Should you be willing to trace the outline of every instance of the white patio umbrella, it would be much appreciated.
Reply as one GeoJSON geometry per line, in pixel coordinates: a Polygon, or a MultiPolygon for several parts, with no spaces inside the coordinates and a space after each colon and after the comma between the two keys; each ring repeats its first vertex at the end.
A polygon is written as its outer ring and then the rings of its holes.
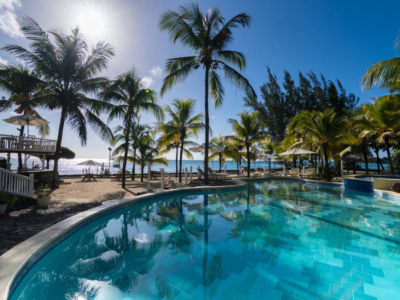
{"type": "Polygon", "coordinates": [[[287,150],[287,151],[280,154],[278,155],[282,156],[297,155],[315,154],[316,154],[316,152],[300,148],[292,148],[294,149],[287,150]]]}
{"type": "MultiPolygon", "coordinates": [[[[250,152],[256,152],[254,151],[263,152],[271,152],[271,150],[257,145],[254,145],[250,148],[250,152]]],[[[246,147],[245,149],[244,147],[243,149],[238,152],[244,153],[248,152],[247,151],[246,147]]]]}
{"type": "MultiPolygon", "coordinates": [[[[221,147],[211,144],[209,144],[208,150],[209,148],[209,153],[219,153],[224,151],[224,149],[225,148],[221,147]]],[[[204,154],[205,152],[205,143],[202,144],[189,149],[189,151],[196,152],[200,152],[204,154]]]]}
{"type": "Polygon", "coordinates": [[[28,126],[27,129],[28,135],[29,137],[29,126],[37,126],[45,125],[49,123],[47,120],[27,114],[23,114],[25,115],[22,115],[11,117],[7,119],[4,119],[5,122],[16,125],[23,126],[28,126]]]}
{"type": "Polygon", "coordinates": [[[96,167],[103,165],[100,163],[96,162],[92,160],[89,160],[85,161],[81,163],[80,163],[77,165],[89,166],[89,173],[90,171],[90,167],[93,166],[98,166],[96,167]]]}
{"type": "MultiPolygon", "coordinates": [[[[360,154],[356,155],[351,155],[347,156],[347,158],[354,159],[364,159],[364,156],[360,154]]],[[[367,158],[368,160],[376,158],[372,156],[367,156],[367,158]]]]}
{"type": "Polygon", "coordinates": [[[273,154],[267,154],[263,156],[262,155],[261,159],[269,160],[269,169],[271,172],[271,159],[277,159],[278,157],[273,154]]]}

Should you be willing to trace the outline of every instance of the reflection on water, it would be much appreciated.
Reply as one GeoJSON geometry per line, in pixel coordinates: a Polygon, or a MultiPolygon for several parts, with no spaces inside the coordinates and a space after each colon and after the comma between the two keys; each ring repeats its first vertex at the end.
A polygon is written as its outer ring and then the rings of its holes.
{"type": "MultiPolygon", "coordinates": [[[[347,261],[358,260],[370,266],[382,259],[380,269],[398,268],[399,263],[387,246],[396,247],[400,210],[397,206],[372,196],[353,193],[344,194],[342,189],[308,184],[287,180],[251,183],[241,191],[176,196],[126,208],[95,221],[68,238],[54,249],[31,270],[18,287],[11,299],[122,299],[256,299],[266,295],[271,299],[280,299],[285,295],[298,296],[302,299],[314,299],[325,294],[339,298],[346,291],[333,286],[345,287],[348,294],[365,293],[364,284],[376,284],[367,272],[358,274],[358,264],[353,271],[346,268],[347,261]],[[331,274],[331,280],[324,280],[326,274],[331,274]],[[321,284],[315,285],[316,275],[321,284]],[[349,276],[356,279],[348,281],[349,276]]],[[[387,294],[392,290],[386,286],[387,294]]]]}

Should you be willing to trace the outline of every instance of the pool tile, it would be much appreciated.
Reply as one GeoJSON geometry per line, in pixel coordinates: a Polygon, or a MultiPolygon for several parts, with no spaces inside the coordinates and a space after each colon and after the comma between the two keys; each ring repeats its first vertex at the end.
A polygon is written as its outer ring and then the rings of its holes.
{"type": "Polygon", "coordinates": [[[352,255],[352,262],[358,263],[369,266],[370,264],[370,260],[366,258],[361,257],[352,255]]]}
{"type": "Polygon", "coordinates": [[[328,283],[335,284],[340,286],[341,284],[341,280],[342,280],[340,276],[335,275],[331,273],[322,273],[321,280],[322,281],[328,283]]]}
{"type": "Polygon", "coordinates": [[[295,284],[288,282],[282,279],[280,279],[277,283],[275,287],[277,290],[281,291],[290,295],[294,295],[295,292],[297,287],[295,284]]]}
{"type": "Polygon", "coordinates": [[[382,269],[376,268],[369,266],[365,266],[364,264],[363,269],[363,273],[380,277],[385,277],[383,272],[382,269]]]}
{"type": "Polygon", "coordinates": [[[344,261],[343,264],[343,268],[351,271],[355,271],[362,272],[363,268],[361,267],[363,266],[362,264],[346,261],[344,261]]]}
{"type": "Polygon", "coordinates": [[[353,272],[352,277],[352,279],[359,281],[363,281],[361,282],[366,283],[374,284],[373,277],[370,275],[358,272],[353,272]]]}
{"type": "Polygon", "coordinates": [[[354,292],[352,290],[344,288],[340,286],[335,285],[331,285],[330,293],[331,295],[344,300],[353,300],[353,296],[354,292]]]}
{"type": "Polygon", "coordinates": [[[378,298],[364,294],[360,293],[355,293],[354,296],[354,300],[378,300],[378,298]]]}
{"type": "Polygon", "coordinates": [[[177,286],[178,288],[188,294],[192,294],[191,293],[199,284],[187,278],[184,278],[177,286]]]}
{"type": "Polygon", "coordinates": [[[297,288],[295,292],[295,296],[301,299],[308,300],[316,299],[317,297],[318,292],[309,288],[304,287],[300,286],[297,286],[297,288]]]}
{"type": "Polygon", "coordinates": [[[318,291],[322,293],[328,293],[330,289],[330,284],[328,283],[313,279],[310,280],[309,288],[313,290],[318,291]]]}

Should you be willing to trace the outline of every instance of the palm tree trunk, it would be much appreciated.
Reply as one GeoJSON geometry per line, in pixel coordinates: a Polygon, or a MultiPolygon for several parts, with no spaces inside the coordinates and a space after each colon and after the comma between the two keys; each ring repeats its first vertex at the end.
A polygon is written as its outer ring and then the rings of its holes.
{"type": "Polygon", "coordinates": [[[377,162],[378,174],[380,174],[380,163],[379,165],[380,161],[379,156],[379,151],[377,147],[376,146],[375,151],[377,159],[377,162]]]}
{"type": "Polygon", "coordinates": [[[363,143],[362,146],[363,150],[363,154],[365,163],[366,173],[368,176],[369,172],[368,163],[367,150],[366,143],[363,143]]]}
{"type": "Polygon", "coordinates": [[[65,125],[65,121],[67,109],[64,105],[62,108],[60,121],[58,135],[55,152],[54,163],[53,171],[52,186],[54,188],[59,186],[58,163],[58,162],[60,154],[60,150],[62,141],[64,125],[65,125]]]}
{"type": "Polygon", "coordinates": [[[331,177],[330,179],[330,172],[328,160],[328,155],[326,146],[324,147],[323,147],[325,159],[325,164],[326,180],[329,181],[330,181],[331,177]]]}
{"type": "MultiPolygon", "coordinates": [[[[22,154],[20,153],[18,153],[18,173],[22,172],[22,163],[23,165],[22,158],[22,154]]],[[[24,125],[21,125],[20,132],[19,136],[22,137],[23,137],[24,131],[24,125]]]]}
{"type": "Polygon", "coordinates": [[[210,66],[206,66],[205,79],[205,153],[204,166],[205,164],[204,171],[204,180],[205,184],[209,184],[208,175],[208,162],[209,148],[208,150],[209,142],[209,112],[208,103],[209,85],[208,87],[209,81],[209,70],[210,66]]]}
{"type": "Polygon", "coordinates": [[[178,176],[178,165],[179,157],[178,159],[179,148],[179,144],[176,148],[176,173],[175,178],[179,177],[178,176]]]}
{"type": "Polygon", "coordinates": [[[179,183],[183,182],[182,181],[182,164],[183,152],[184,138],[182,135],[181,139],[181,143],[180,158],[180,163],[179,178],[179,183]]]}
{"type": "Polygon", "coordinates": [[[131,117],[133,109],[132,105],[130,105],[128,109],[126,117],[127,117],[126,127],[125,138],[124,157],[123,161],[122,176],[122,188],[125,188],[126,180],[126,168],[127,160],[129,145],[129,140],[131,125],[131,117]]]}
{"type": "Polygon", "coordinates": [[[134,182],[135,178],[135,168],[136,152],[136,148],[133,148],[133,153],[134,151],[133,156],[134,160],[133,161],[132,176],[132,179],[134,182]]]}
{"type": "Polygon", "coordinates": [[[391,157],[390,153],[390,149],[389,142],[387,136],[385,136],[384,139],[387,153],[388,157],[389,163],[391,174],[392,175],[394,175],[394,171],[391,157]]]}
{"type": "Polygon", "coordinates": [[[250,162],[251,164],[250,157],[249,144],[246,144],[247,153],[248,167],[248,176],[250,179],[250,169],[251,165],[250,162]]]}
{"type": "Polygon", "coordinates": [[[141,164],[141,182],[143,182],[144,172],[144,164],[141,164]]]}
{"type": "Polygon", "coordinates": [[[220,168],[218,169],[220,169],[220,173],[222,173],[222,154],[219,154],[219,164],[220,168]]]}

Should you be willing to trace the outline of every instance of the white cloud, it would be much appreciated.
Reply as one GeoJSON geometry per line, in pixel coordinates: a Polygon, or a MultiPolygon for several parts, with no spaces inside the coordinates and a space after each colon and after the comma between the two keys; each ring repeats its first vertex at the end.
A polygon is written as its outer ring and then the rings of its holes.
{"type": "Polygon", "coordinates": [[[8,64],[8,61],[0,57],[0,63],[6,65],[8,64]]]}
{"type": "Polygon", "coordinates": [[[216,117],[214,116],[209,117],[213,119],[216,117]]]}
{"type": "Polygon", "coordinates": [[[0,30],[14,38],[23,36],[19,29],[19,26],[15,12],[16,9],[21,7],[22,5],[20,0],[0,0],[0,30]]]}
{"type": "Polygon", "coordinates": [[[151,77],[143,77],[142,80],[142,84],[143,84],[145,88],[149,88],[154,82],[154,79],[151,77]]]}
{"type": "Polygon", "coordinates": [[[161,77],[162,73],[162,69],[158,66],[156,66],[152,68],[149,72],[150,73],[154,76],[157,77],[161,77]]]}

